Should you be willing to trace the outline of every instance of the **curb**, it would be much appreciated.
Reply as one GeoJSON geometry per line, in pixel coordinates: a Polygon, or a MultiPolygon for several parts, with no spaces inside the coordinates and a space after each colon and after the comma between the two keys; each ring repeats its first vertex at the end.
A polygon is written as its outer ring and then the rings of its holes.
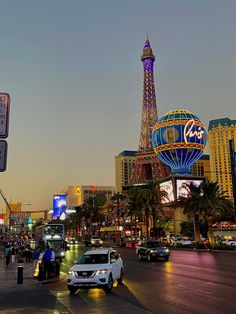
{"type": "Polygon", "coordinates": [[[36,285],[39,285],[37,284],[41,285],[53,283],[58,282],[63,280],[63,278],[54,278],[56,279],[52,279],[40,281],[35,282],[36,285]]]}
{"type": "Polygon", "coordinates": [[[193,251],[197,252],[195,251],[200,252],[212,252],[227,253],[236,253],[236,250],[216,250],[206,249],[202,249],[186,248],[170,248],[171,251],[193,251]]]}

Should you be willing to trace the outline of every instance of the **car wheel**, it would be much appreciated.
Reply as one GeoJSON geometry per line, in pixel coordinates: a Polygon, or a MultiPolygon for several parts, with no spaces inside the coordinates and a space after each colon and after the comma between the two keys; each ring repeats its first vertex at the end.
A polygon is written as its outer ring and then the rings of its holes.
{"type": "Polygon", "coordinates": [[[108,279],[108,283],[107,284],[104,288],[104,289],[106,292],[110,292],[112,290],[113,286],[113,279],[111,274],[108,279]]]}
{"type": "Polygon", "coordinates": [[[117,280],[118,284],[120,284],[121,285],[123,281],[124,277],[124,273],[123,268],[121,268],[120,275],[119,279],[117,280]]]}
{"type": "Polygon", "coordinates": [[[152,258],[150,254],[147,255],[147,259],[150,263],[152,260],[152,258]]]}
{"type": "Polygon", "coordinates": [[[142,260],[142,257],[140,253],[138,253],[138,259],[141,260],[142,260]]]}
{"type": "Polygon", "coordinates": [[[71,294],[73,294],[79,289],[77,287],[71,286],[68,285],[67,287],[71,294]]]}
{"type": "Polygon", "coordinates": [[[163,259],[166,261],[170,260],[169,259],[169,256],[167,256],[163,259]]]}

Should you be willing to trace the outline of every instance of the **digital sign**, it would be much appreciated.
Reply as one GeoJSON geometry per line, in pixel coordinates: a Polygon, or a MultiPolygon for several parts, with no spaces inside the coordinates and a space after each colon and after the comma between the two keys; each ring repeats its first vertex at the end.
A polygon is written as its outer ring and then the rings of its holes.
{"type": "Polygon", "coordinates": [[[180,199],[182,197],[187,198],[189,196],[189,192],[188,185],[195,185],[193,186],[198,187],[203,181],[204,180],[188,179],[178,179],[177,178],[176,183],[177,199],[180,199]]]}
{"type": "Polygon", "coordinates": [[[206,140],[207,136],[205,127],[199,118],[193,113],[187,110],[181,109],[177,109],[168,112],[161,117],[156,123],[153,128],[152,135],[152,145],[155,153],[160,160],[171,168],[172,174],[187,175],[191,175],[191,166],[201,157],[206,146],[206,140]]]}
{"type": "Polygon", "coordinates": [[[53,196],[53,211],[52,218],[53,220],[57,219],[64,220],[66,217],[66,194],[57,194],[53,196]]]}
{"type": "Polygon", "coordinates": [[[174,195],[174,191],[173,184],[171,180],[170,180],[160,183],[160,191],[162,191],[166,192],[166,196],[162,196],[161,201],[162,204],[166,204],[174,201],[175,200],[174,195]]]}

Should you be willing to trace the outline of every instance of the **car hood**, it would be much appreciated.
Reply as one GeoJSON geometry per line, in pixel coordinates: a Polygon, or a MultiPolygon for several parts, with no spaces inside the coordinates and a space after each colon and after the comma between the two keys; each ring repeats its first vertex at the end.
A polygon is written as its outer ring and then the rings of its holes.
{"type": "Polygon", "coordinates": [[[150,247],[152,248],[147,248],[151,250],[161,251],[167,249],[164,247],[150,247]]]}
{"type": "Polygon", "coordinates": [[[73,265],[71,269],[73,271],[83,271],[96,270],[107,269],[111,266],[108,264],[75,264],[77,265],[73,265]]]}

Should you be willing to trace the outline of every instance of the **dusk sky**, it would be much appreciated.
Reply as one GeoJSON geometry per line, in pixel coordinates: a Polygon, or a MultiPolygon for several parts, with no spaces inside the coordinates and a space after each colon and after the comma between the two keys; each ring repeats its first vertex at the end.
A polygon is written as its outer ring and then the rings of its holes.
{"type": "MultiPolygon", "coordinates": [[[[0,91],[9,93],[11,97],[10,122],[9,126],[7,170],[0,174],[0,187],[8,200],[33,204],[22,208],[32,210],[42,210],[51,208],[53,194],[70,185],[115,185],[115,162],[114,157],[124,150],[137,150],[139,142],[142,96],[143,67],[140,59],[147,32],[156,58],[154,65],[158,112],[159,117],[170,109],[181,108],[190,110],[200,117],[207,127],[210,119],[226,117],[236,119],[235,101],[236,89],[236,1],[232,0],[145,0],[83,0],[42,0],[38,1],[26,0],[0,0],[1,13],[0,24],[1,47],[0,52],[0,91]]],[[[1,208],[5,208],[5,203],[0,199],[1,208]]]]}

